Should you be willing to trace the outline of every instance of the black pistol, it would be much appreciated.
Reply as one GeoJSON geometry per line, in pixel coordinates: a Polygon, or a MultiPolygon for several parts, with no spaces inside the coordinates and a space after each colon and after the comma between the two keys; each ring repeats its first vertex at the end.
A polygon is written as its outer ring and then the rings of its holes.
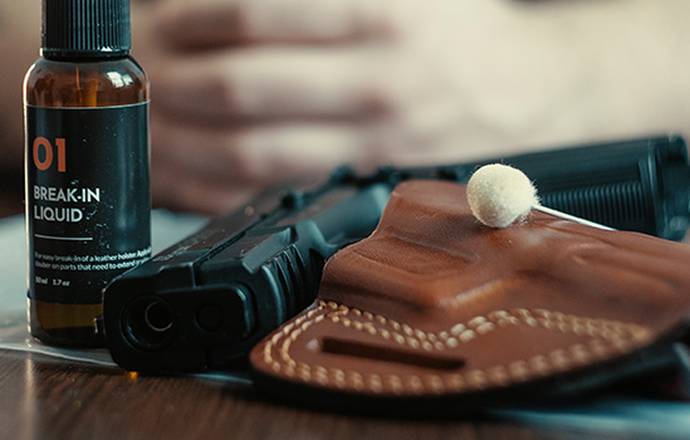
{"type": "Polygon", "coordinates": [[[375,228],[393,189],[398,182],[411,179],[442,179],[465,182],[478,166],[497,161],[517,166],[535,181],[544,205],[620,229],[639,231],[671,239],[682,239],[688,226],[690,170],[685,142],[679,137],[658,137],[614,143],[596,144],[464,164],[411,168],[384,167],[369,175],[359,175],[345,167],[337,169],[326,182],[312,186],[294,185],[266,191],[232,214],[216,219],[197,232],[115,279],[105,290],[103,327],[113,359],[125,369],[148,372],[174,372],[226,367],[244,358],[254,343],[314,301],[325,260],[343,247],[368,236],[375,228]]]}

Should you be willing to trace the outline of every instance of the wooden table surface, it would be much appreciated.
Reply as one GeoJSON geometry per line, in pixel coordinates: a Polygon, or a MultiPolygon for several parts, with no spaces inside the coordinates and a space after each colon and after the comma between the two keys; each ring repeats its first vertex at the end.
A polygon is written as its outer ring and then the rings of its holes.
{"type": "MultiPolygon", "coordinates": [[[[542,431],[538,429],[490,419],[463,419],[459,416],[440,420],[412,420],[408,418],[355,416],[331,413],[272,402],[255,393],[251,386],[208,381],[184,377],[144,377],[132,378],[120,370],[66,363],[27,353],[0,351],[0,437],[11,439],[128,439],[217,438],[250,439],[258,438],[285,439],[413,439],[457,438],[478,439],[591,438],[585,431],[542,431]]],[[[600,432],[596,438],[622,438],[614,436],[602,436],[600,432]]]]}

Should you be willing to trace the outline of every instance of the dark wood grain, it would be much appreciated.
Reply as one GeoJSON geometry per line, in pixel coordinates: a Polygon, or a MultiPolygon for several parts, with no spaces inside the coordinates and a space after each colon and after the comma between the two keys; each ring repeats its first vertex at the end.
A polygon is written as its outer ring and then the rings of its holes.
{"type": "Polygon", "coordinates": [[[564,432],[548,431],[491,420],[418,420],[342,415],[270,402],[255,394],[249,386],[206,381],[183,377],[141,377],[133,379],[120,370],[62,363],[39,356],[0,350],[0,438],[53,439],[154,439],[191,438],[210,439],[217,438],[240,439],[351,439],[436,439],[453,438],[486,439],[588,438],[587,433],[568,431],[564,432]]]}

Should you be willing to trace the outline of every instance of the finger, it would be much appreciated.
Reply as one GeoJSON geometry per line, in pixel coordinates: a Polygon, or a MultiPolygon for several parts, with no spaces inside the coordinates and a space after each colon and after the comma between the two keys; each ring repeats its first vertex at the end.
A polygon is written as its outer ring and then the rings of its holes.
{"type": "Polygon", "coordinates": [[[343,163],[356,163],[372,160],[376,150],[369,148],[365,131],[355,126],[338,124],[278,124],[232,127],[211,127],[200,125],[181,124],[176,120],[154,115],[152,121],[154,141],[153,160],[172,162],[201,179],[231,184],[244,183],[262,185],[303,175],[325,175],[334,167],[343,163]]]}
{"type": "Polygon", "coordinates": [[[361,67],[371,65],[366,58],[374,55],[367,51],[287,48],[256,48],[242,51],[233,50],[176,58],[152,75],[154,83],[153,98],[161,110],[182,117],[215,122],[239,119],[266,119],[289,116],[296,118],[314,117],[323,118],[360,118],[388,112],[395,106],[391,78],[386,82],[380,75],[370,75],[361,67]]]}
{"type": "Polygon", "coordinates": [[[394,32],[391,17],[383,7],[383,2],[374,0],[197,0],[193,2],[185,1],[164,2],[159,9],[158,29],[173,47],[186,48],[238,44],[279,42],[284,43],[315,43],[357,39],[390,35],[394,32]]]}
{"type": "Polygon", "coordinates": [[[197,175],[174,163],[169,162],[164,159],[152,162],[152,172],[151,181],[153,201],[156,207],[163,207],[175,210],[190,211],[204,214],[215,215],[226,213],[246,202],[260,188],[250,185],[232,185],[199,179],[197,175]]]}

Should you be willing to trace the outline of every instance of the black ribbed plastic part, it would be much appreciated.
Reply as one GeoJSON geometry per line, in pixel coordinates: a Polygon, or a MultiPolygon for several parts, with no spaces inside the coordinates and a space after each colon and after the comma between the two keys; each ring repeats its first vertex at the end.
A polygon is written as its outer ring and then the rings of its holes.
{"type": "MultiPolygon", "coordinates": [[[[301,257],[296,246],[292,245],[273,258],[271,262],[273,266],[273,273],[277,274],[277,278],[283,293],[288,315],[291,316],[297,313],[311,303],[316,295],[317,284],[307,277],[305,270],[305,262],[301,257]]],[[[314,264],[320,264],[316,260],[314,264]]]]}
{"type": "Polygon", "coordinates": [[[605,185],[577,188],[565,191],[556,191],[548,193],[541,197],[541,202],[546,206],[606,225],[614,225],[618,228],[636,230],[652,234],[656,233],[656,225],[646,220],[649,216],[644,214],[654,210],[646,201],[643,188],[641,182],[622,182],[605,185]]]}
{"type": "Polygon", "coordinates": [[[127,55],[131,48],[130,0],[43,0],[42,54],[46,57],[107,57],[127,55]]]}

